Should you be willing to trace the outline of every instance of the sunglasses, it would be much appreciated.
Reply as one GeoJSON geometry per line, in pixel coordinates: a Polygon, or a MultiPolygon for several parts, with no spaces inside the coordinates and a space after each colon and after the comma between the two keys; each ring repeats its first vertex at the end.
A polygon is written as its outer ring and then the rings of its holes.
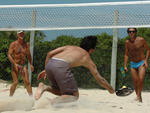
{"type": "Polygon", "coordinates": [[[128,31],[128,33],[136,33],[136,31],[128,31]]]}

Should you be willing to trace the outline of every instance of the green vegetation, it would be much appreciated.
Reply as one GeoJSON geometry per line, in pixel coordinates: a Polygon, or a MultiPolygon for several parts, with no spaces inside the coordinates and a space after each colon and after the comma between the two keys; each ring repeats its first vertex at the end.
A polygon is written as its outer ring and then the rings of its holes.
{"type": "MultiPolygon", "coordinates": [[[[55,40],[51,41],[44,41],[45,35],[44,33],[40,31],[36,31],[35,34],[34,55],[34,61],[33,61],[35,69],[32,76],[32,86],[36,86],[40,81],[36,81],[37,74],[43,70],[44,69],[44,65],[45,59],[47,52],[61,46],[68,45],[75,45],[79,46],[82,37],[66,36],[65,35],[57,37],[55,40]]],[[[98,40],[98,44],[96,48],[96,51],[91,56],[94,61],[96,64],[99,71],[101,75],[109,81],[110,81],[111,61],[112,42],[113,36],[107,34],[107,33],[97,34],[98,40]]],[[[10,81],[12,80],[11,75],[11,64],[8,59],[7,56],[9,45],[12,41],[16,40],[16,32],[0,32],[0,79],[10,81]]],[[[121,87],[123,84],[127,85],[132,86],[132,82],[130,72],[128,72],[126,77],[122,78],[124,77],[121,75],[120,69],[123,65],[124,53],[124,44],[125,40],[129,37],[127,37],[120,39],[119,37],[118,44],[117,67],[117,84],[116,82],[117,87],[121,87]]],[[[71,70],[74,74],[75,78],[77,81],[79,87],[84,88],[101,88],[96,82],[92,75],[90,73],[86,68],[82,67],[78,67],[71,70]]],[[[150,29],[142,28],[143,29],[138,29],[138,34],[139,36],[143,36],[147,41],[150,47],[150,29]]],[[[149,90],[150,89],[149,84],[150,86],[150,68],[147,69],[147,70],[145,82],[145,87],[144,85],[145,90],[149,90]]],[[[30,34],[28,31],[26,34],[26,40],[28,43],[30,34]]],[[[20,83],[22,82],[22,79],[19,79],[20,83]]],[[[46,79],[45,83],[49,83],[46,79]]]]}

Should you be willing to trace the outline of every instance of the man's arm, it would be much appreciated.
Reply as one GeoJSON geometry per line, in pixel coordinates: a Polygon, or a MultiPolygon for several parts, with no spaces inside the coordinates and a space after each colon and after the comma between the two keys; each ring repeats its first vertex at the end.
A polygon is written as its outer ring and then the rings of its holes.
{"type": "Polygon", "coordinates": [[[146,69],[148,67],[148,63],[147,63],[150,53],[150,49],[145,39],[143,37],[144,47],[146,50],[147,50],[145,59],[145,63],[146,69]]]}
{"type": "Polygon", "coordinates": [[[125,44],[125,49],[124,62],[124,67],[125,71],[128,71],[127,67],[128,59],[128,51],[127,44],[128,46],[128,41],[126,41],[125,44]]]}
{"type": "Polygon", "coordinates": [[[8,58],[12,64],[13,64],[16,71],[18,71],[17,64],[14,60],[12,56],[13,52],[14,52],[15,44],[16,43],[12,42],[9,47],[8,54],[8,58]]]}
{"type": "Polygon", "coordinates": [[[29,44],[27,44],[27,57],[30,64],[31,70],[33,73],[34,69],[32,62],[32,59],[29,47],[29,44]]]}
{"type": "Polygon", "coordinates": [[[65,51],[63,50],[67,47],[65,46],[61,47],[60,47],[47,53],[46,59],[45,62],[45,67],[46,65],[47,64],[49,59],[53,57],[55,55],[63,51],[65,51]]]}
{"type": "Polygon", "coordinates": [[[146,41],[145,40],[144,38],[144,46],[147,51],[146,54],[146,59],[145,60],[147,61],[149,57],[150,53],[150,49],[146,41]]]}
{"type": "Polygon", "coordinates": [[[102,77],[98,71],[96,65],[92,62],[94,61],[87,61],[90,63],[86,66],[90,71],[91,73],[94,77],[98,83],[98,84],[107,89],[110,93],[114,93],[115,91],[114,90],[108,82],[102,77]]]}
{"type": "Polygon", "coordinates": [[[31,66],[32,64],[32,59],[30,51],[29,47],[30,48],[29,44],[27,44],[27,57],[30,64],[31,66]]]}
{"type": "Polygon", "coordinates": [[[15,45],[14,43],[11,43],[8,51],[8,58],[13,65],[17,64],[16,63],[12,57],[11,55],[12,55],[15,45]]]}

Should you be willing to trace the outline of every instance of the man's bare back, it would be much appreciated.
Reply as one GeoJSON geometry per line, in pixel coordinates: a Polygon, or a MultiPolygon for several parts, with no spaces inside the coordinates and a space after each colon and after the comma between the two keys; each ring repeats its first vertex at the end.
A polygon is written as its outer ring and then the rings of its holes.
{"type": "Polygon", "coordinates": [[[146,49],[144,48],[148,46],[145,44],[145,42],[144,38],[140,37],[136,37],[136,38],[133,42],[129,40],[126,41],[126,45],[127,47],[128,53],[130,60],[134,62],[138,62],[144,60],[145,60],[144,49],[146,49]]]}
{"type": "Polygon", "coordinates": [[[92,62],[90,57],[88,53],[83,49],[77,46],[63,46],[65,47],[61,47],[49,52],[49,54],[48,52],[49,56],[54,55],[51,57],[56,58],[62,59],[64,60],[70,64],[70,67],[83,66],[87,65],[89,63],[87,62],[92,62]]]}

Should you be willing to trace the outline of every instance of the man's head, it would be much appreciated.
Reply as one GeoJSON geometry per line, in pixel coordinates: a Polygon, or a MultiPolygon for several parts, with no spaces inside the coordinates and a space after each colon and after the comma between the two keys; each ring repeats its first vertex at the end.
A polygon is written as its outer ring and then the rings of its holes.
{"type": "Polygon", "coordinates": [[[23,38],[24,38],[24,31],[17,31],[17,36],[23,38]]]}
{"type": "Polygon", "coordinates": [[[136,37],[137,29],[135,28],[128,28],[127,31],[128,34],[131,38],[136,37]]]}
{"type": "Polygon", "coordinates": [[[91,51],[92,53],[95,48],[97,43],[97,37],[95,36],[87,36],[83,38],[81,42],[80,47],[91,53],[91,51]]]}

